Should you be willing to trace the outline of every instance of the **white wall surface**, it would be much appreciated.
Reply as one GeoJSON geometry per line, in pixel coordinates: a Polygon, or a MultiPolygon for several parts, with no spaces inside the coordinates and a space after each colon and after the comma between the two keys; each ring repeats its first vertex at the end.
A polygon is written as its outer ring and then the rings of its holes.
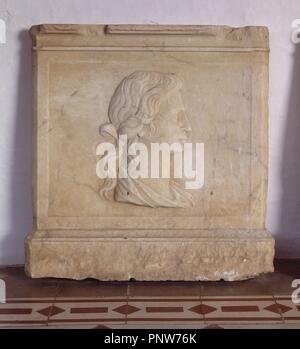
{"type": "Polygon", "coordinates": [[[33,24],[48,23],[97,23],[110,24],[114,23],[183,24],[212,24],[236,26],[255,25],[268,26],[270,31],[270,73],[269,182],[267,226],[276,239],[276,252],[278,257],[291,258],[300,257],[300,70],[300,44],[296,45],[291,40],[291,24],[293,20],[300,17],[300,0],[0,0],[0,18],[5,20],[7,27],[7,44],[0,44],[0,264],[19,264],[24,262],[23,242],[26,234],[31,231],[31,107],[31,44],[27,31],[33,24]]]}

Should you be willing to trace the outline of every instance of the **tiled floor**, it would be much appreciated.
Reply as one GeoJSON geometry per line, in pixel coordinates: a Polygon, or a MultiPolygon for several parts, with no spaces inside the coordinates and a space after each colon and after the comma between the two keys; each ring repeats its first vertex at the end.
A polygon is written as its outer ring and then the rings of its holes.
{"type": "Polygon", "coordinates": [[[251,280],[234,282],[101,282],[94,280],[77,281],[61,279],[29,279],[25,275],[22,267],[6,267],[0,268],[0,278],[6,282],[6,303],[0,305],[0,327],[45,328],[177,328],[300,328],[300,305],[292,302],[291,295],[294,290],[291,286],[293,279],[300,279],[300,260],[280,260],[275,263],[275,273],[264,275],[251,280]]]}

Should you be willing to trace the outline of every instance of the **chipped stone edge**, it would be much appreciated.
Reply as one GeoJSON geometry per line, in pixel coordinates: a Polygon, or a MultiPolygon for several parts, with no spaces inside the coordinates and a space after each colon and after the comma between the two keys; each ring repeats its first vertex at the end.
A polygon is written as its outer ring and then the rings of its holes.
{"type": "Polygon", "coordinates": [[[106,47],[141,47],[145,49],[148,47],[160,47],[164,49],[170,47],[197,48],[233,49],[254,49],[260,51],[269,51],[269,32],[267,27],[261,26],[255,26],[235,27],[211,25],[101,25],[59,24],[41,24],[32,27],[29,31],[33,42],[33,49],[52,49],[60,47],[68,48],[72,47],[78,49],[81,47],[85,48],[106,47]],[[179,42],[174,45],[173,36],[179,42]]]}
{"type": "Polygon", "coordinates": [[[68,278],[80,280],[88,278],[93,278],[104,281],[127,281],[131,279],[142,281],[215,281],[220,280],[231,281],[242,280],[252,278],[260,274],[274,271],[273,261],[274,257],[274,238],[266,231],[262,231],[262,239],[256,236],[252,237],[234,240],[230,237],[208,238],[149,238],[127,238],[103,237],[102,233],[97,237],[68,238],[68,230],[59,237],[42,237],[38,232],[34,232],[28,236],[25,242],[26,258],[25,270],[27,275],[33,278],[50,277],[68,278]]]}

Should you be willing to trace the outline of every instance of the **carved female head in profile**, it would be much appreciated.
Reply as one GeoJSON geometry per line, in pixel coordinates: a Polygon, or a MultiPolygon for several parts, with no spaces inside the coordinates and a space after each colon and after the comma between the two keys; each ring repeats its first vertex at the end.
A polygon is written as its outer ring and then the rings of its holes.
{"type": "MultiPolygon", "coordinates": [[[[110,101],[108,115],[110,122],[101,126],[100,132],[108,134],[114,138],[117,145],[119,135],[127,135],[128,145],[136,142],[143,143],[148,147],[151,143],[182,143],[186,141],[191,130],[188,118],[185,112],[180,90],[182,86],[181,82],[174,74],[170,74],[152,71],[137,71],[124,78],[117,87],[110,101]]],[[[192,195],[182,187],[179,182],[174,179],[135,179],[129,178],[106,179],[100,190],[101,195],[108,198],[111,192],[116,201],[151,207],[189,207],[193,205],[192,195]]]]}

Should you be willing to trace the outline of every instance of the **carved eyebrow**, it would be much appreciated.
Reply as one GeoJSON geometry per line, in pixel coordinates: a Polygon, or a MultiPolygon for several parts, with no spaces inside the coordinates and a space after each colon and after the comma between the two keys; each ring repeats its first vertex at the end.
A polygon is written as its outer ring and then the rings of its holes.
{"type": "Polygon", "coordinates": [[[174,108],[170,108],[169,110],[177,114],[185,113],[185,109],[181,108],[180,109],[178,108],[172,107],[174,108]]]}

